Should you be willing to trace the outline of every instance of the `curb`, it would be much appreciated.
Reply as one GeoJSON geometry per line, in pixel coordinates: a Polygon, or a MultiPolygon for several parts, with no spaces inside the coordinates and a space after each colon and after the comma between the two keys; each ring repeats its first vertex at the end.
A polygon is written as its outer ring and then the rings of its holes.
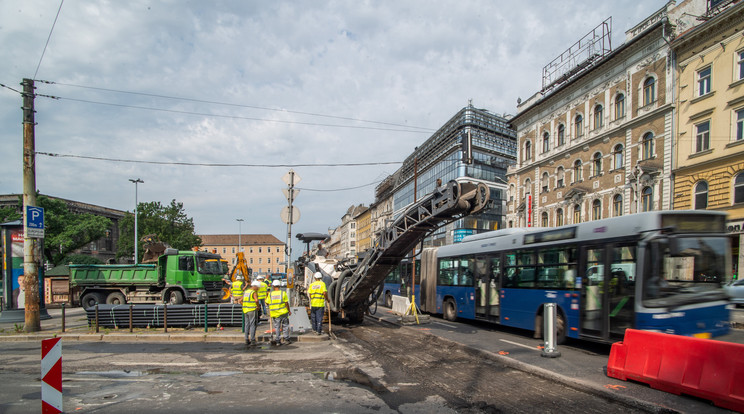
{"type": "MultiPolygon", "coordinates": [[[[590,382],[556,373],[552,371],[522,362],[506,356],[501,355],[488,351],[476,348],[445,338],[427,332],[417,331],[426,335],[430,335],[450,344],[466,349],[487,358],[498,361],[511,368],[537,376],[550,381],[556,382],[573,389],[618,402],[630,407],[654,413],[662,413],[666,414],[678,412],[677,411],[626,395],[614,393],[607,389],[590,382]]],[[[413,329],[408,325],[402,324],[384,319],[380,317],[371,315],[365,315],[384,323],[396,326],[405,329],[413,329]]]]}
{"type": "MultiPolygon", "coordinates": [[[[66,341],[91,342],[95,341],[112,342],[212,342],[241,343],[245,341],[244,333],[232,334],[219,334],[215,335],[203,334],[176,334],[160,333],[138,334],[117,333],[101,334],[102,333],[92,334],[84,333],[82,334],[51,333],[47,334],[33,334],[0,336],[0,342],[40,342],[41,340],[59,337],[66,341]]],[[[330,340],[329,335],[318,336],[294,335],[290,335],[293,342],[318,342],[330,340]]],[[[271,339],[267,336],[260,335],[257,340],[267,342],[271,339]]]]}

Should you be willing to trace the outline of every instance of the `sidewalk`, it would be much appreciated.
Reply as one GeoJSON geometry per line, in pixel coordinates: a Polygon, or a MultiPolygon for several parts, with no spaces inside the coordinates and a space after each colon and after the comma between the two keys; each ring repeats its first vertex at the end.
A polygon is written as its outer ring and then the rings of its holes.
{"type": "MultiPolygon", "coordinates": [[[[719,408],[706,401],[684,396],[679,396],[653,389],[644,384],[621,381],[606,376],[606,368],[609,356],[603,352],[592,352],[593,346],[582,346],[582,341],[572,341],[569,345],[557,347],[562,356],[555,358],[546,358],[541,356],[542,339],[534,339],[530,336],[515,337],[511,334],[507,340],[496,325],[491,329],[446,321],[436,317],[431,317],[431,323],[419,325],[401,324],[398,316],[386,308],[380,307],[372,318],[401,327],[401,329],[411,329],[435,336],[445,341],[465,346],[474,353],[481,354],[485,358],[493,359],[508,366],[566,386],[653,412],[726,413],[731,411],[719,408]]],[[[744,332],[739,331],[718,339],[741,343],[744,342],[744,332]]],[[[603,350],[609,347],[598,345],[603,350]]]]}
{"type": "MultiPolygon", "coordinates": [[[[94,327],[89,327],[84,308],[65,308],[65,332],[62,331],[62,308],[47,309],[51,319],[41,321],[41,331],[34,333],[22,333],[22,324],[6,323],[0,323],[0,342],[12,342],[35,341],[56,337],[60,337],[72,341],[108,341],[129,342],[146,341],[163,342],[167,341],[190,342],[230,342],[241,343],[246,341],[241,327],[225,327],[221,328],[209,327],[206,333],[203,326],[190,329],[168,327],[167,332],[162,328],[134,328],[131,333],[128,327],[121,327],[117,329],[100,327],[97,334],[94,327]]],[[[313,342],[329,340],[327,335],[317,336],[311,333],[291,332],[290,339],[295,342],[313,342]]],[[[268,320],[262,319],[257,330],[257,341],[262,342],[267,342],[271,340],[268,320]]]]}

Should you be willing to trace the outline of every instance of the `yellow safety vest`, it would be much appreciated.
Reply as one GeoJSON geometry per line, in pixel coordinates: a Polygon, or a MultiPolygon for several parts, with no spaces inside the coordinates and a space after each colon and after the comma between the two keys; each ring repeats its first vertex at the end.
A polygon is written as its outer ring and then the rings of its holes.
{"type": "Polygon", "coordinates": [[[269,306],[270,313],[270,317],[275,318],[283,315],[289,312],[286,305],[288,302],[288,298],[286,292],[280,290],[271,291],[267,298],[267,303],[269,306]]]}
{"type": "Polygon", "coordinates": [[[246,313],[256,311],[257,307],[256,300],[256,291],[250,289],[245,292],[244,297],[242,303],[242,309],[243,313],[246,313]]]}
{"type": "Polygon", "coordinates": [[[244,293],[243,285],[243,281],[239,280],[236,280],[232,283],[231,288],[231,293],[234,298],[242,297],[244,293]]]}
{"type": "Polygon", "coordinates": [[[267,296],[268,287],[264,284],[266,283],[261,282],[260,285],[261,285],[258,290],[258,299],[261,300],[265,300],[267,296]]]}
{"type": "Polygon", "coordinates": [[[325,302],[324,295],[327,291],[325,284],[322,280],[319,280],[314,282],[309,286],[308,291],[311,300],[310,307],[325,307],[325,302]]]}

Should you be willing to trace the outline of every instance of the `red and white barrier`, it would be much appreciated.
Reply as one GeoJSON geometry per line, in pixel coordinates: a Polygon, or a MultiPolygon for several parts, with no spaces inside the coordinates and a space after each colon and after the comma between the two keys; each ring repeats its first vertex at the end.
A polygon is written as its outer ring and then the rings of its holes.
{"type": "Polygon", "coordinates": [[[60,338],[51,338],[53,339],[42,340],[41,381],[42,413],[62,413],[63,404],[62,385],[62,355],[60,338]]]}

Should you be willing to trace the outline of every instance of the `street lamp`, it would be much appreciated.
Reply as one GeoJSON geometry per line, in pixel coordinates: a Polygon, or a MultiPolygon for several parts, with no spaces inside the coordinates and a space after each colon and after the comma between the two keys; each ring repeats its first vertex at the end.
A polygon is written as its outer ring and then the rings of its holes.
{"type": "Polygon", "coordinates": [[[137,231],[138,227],[138,183],[144,183],[144,181],[139,178],[135,179],[129,179],[129,181],[135,184],[135,204],[134,215],[135,219],[134,228],[134,251],[135,265],[138,264],[138,235],[137,231]]]}
{"type": "Polygon", "coordinates": [[[235,220],[239,223],[239,239],[238,252],[241,252],[242,246],[241,236],[242,234],[242,223],[244,220],[239,218],[235,220]]]}

